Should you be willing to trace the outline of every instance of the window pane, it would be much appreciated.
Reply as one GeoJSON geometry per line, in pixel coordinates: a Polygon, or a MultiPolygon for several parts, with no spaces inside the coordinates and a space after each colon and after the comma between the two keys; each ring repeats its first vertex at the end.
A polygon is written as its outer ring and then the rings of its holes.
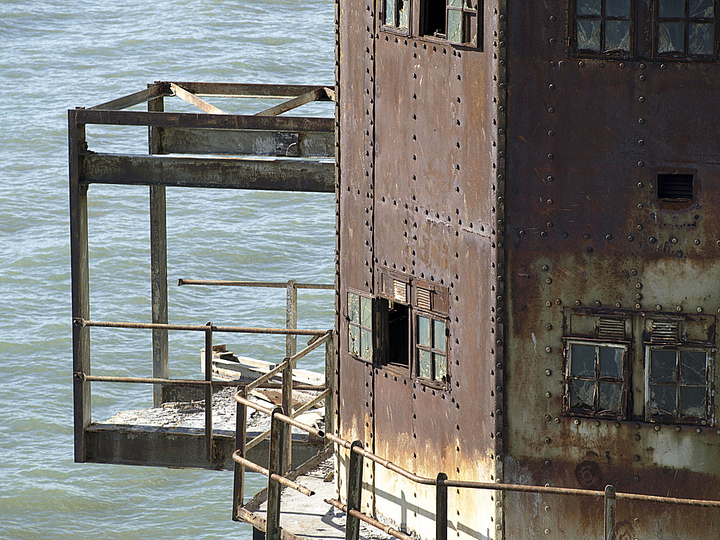
{"type": "Polygon", "coordinates": [[[620,412],[621,402],[621,393],[622,385],[618,383],[599,382],[599,410],[611,410],[620,412]]]}
{"type": "Polygon", "coordinates": [[[447,3],[448,6],[461,7],[463,3],[462,0],[448,0],[447,3]]]}
{"type": "Polygon", "coordinates": [[[435,368],[435,379],[439,381],[446,381],[447,368],[446,355],[434,354],[435,368]]]}
{"type": "Polygon", "coordinates": [[[435,320],[433,323],[434,325],[433,338],[434,336],[434,343],[433,348],[444,351],[446,350],[446,334],[445,336],[446,327],[444,321],[435,320]]]}
{"type": "Polygon", "coordinates": [[[605,23],[605,51],[621,50],[622,51],[629,51],[630,43],[630,20],[607,20],[605,23]]]}
{"type": "Polygon", "coordinates": [[[662,414],[667,414],[676,415],[676,387],[668,385],[654,385],[650,387],[650,398],[649,402],[651,414],[655,415],[662,414]]]}
{"type": "Polygon", "coordinates": [[[570,375],[574,376],[589,377],[595,377],[595,347],[587,345],[571,344],[571,366],[570,375]]]}
{"type": "Polygon", "coordinates": [[[571,379],[570,382],[570,408],[586,408],[592,410],[594,409],[594,392],[595,386],[594,382],[581,380],[571,379]]]}
{"type": "Polygon", "coordinates": [[[713,53],[714,24],[701,24],[689,23],[689,54],[708,55],[713,53]]]}
{"type": "Polygon", "coordinates": [[[396,9],[395,6],[395,0],[386,0],[385,9],[384,23],[387,25],[394,26],[395,24],[395,13],[396,9]]]}
{"type": "Polygon", "coordinates": [[[684,384],[701,384],[703,385],[707,383],[706,370],[706,353],[701,351],[680,351],[681,371],[681,382],[684,384]]]}
{"type": "Polygon", "coordinates": [[[350,321],[354,322],[359,323],[359,296],[355,294],[348,293],[348,316],[350,321]]]}
{"type": "Polygon", "coordinates": [[[454,10],[448,10],[447,15],[447,38],[450,42],[459,43],[463,43],[462,26],[463,15],[462,11],[454,10]]]}
{"type": "Polygon", "coordinates": [[[398,0],[398,4],[399,8],[398,13],[398,26],[401,28],[407,29],[409,25],[409,8],[410,0],[398,0]]]}
{"type": "Polygon", "coordinates": [[[622,379],[622,362],[624,350],[619,348],[599,346],[599,362],[600,376],[605,377],[610,377],[622,379]]]}
{"type": "Polygon", "coordinates": [[[349,353],[354,356],[360,356],[360,344],[359,340],[360,336],[360,331],[358,327],[351,324],[348,329],[349,353]]]}
{"type": "Polygon", "coordinates": [[[684,52],[684,23],[680,22],[672,22],[668,23],[659,23],[658,50],[659,53],[674,52],[684,52]]]}
{"type": "Polygon", "coordinates": [[[372,302],[370,298],[360,297],[361,325],[371,329],[372,326],[372,302]]]}
{"type": "Polygon", "coordinates": [[[600,20],[589,19],[591,20],[577,20],[577,40],[579,49],[600,51],[600,20]]]}
{"type": "Polygon", "coordinates": [[[659,16],[669,18],[680,18],[685,16],[685,0],[659,0],[659,16]]]}
{"type": "Polygon", "coordinates": [[[432,356],[430,352],[422,350],[418,350],[419,368],[419,376],[428,379],[432,378],[431,365],[431,360],[432,356]]]}
{"type": "Polygon", "coordinates": [[[670,350],[651,350],[650,382],[676,382],[677,352],[670,350]]]}
{"type": "Polygon", "coordinates": [[[706,388],[688,387],[682,387],[680,390],[680,412],[681,416],[686,417],[706,418],[706,388]]]}
{"type": "Polygon", "coordinates": [[[693,17],[714,18],[714,6],[713,4],[714,0],[690,0],[689,5],[689,16],[693,17]]]}
{"type": "Polygon", "coordinates": [[[605,15],[611,17],[630,17],[630,0],[606,0],[605,15]]]}
{"type": "Polygon", "coordinates": [[[577,0],[577,15],[601,15],[601,0],[577,0]]]}
{"type": "Polygon", "coordinates": [[[362,358],[369,361],[372,361],[372,336],[371,331],[362,329],[361,332],[361,344],[362,358]]]}
{"type": "Polygon", "coordinates": [[[429,348],[432,346],[431,335],[431,321],[429,318],[422,316],[418,316],[418,344],[429,348]]]}

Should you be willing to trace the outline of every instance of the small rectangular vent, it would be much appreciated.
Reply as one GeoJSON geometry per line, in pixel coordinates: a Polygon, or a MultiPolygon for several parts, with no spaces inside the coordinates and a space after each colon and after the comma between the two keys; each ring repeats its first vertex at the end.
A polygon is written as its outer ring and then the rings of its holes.
{"type": "Polygon", "coordinates": [[[660,173],[657,177],[658,198],[662,200],[673,201],[688,201],[693,199],[694,189],[694,178],[692,174],[678,174],[660,173]]]}
{"type": "Polygon", "coordinates": [[[598,338],[605,340],[621,340],[625,339],[625,323],[624,319],[620,319],[600,318],[598,322],[598,338]]]}
{"type": "Polygon", "coordinates": [[[426,289],[418,288],[417,291],[417,307],[422,310],[431,311],[431,291],[426,289]]]}
{"type": "Polygon", "coordinates": [[[395,279],[394,282],[394,292],[393,296],[395,300],[400,302],[407,303],[407,285],[405,282],[395,279]]]}
{"type": "Polygon", "coordinates": [[[653,321],[652,325],[651,342],[656,343],[663,343],[668,344],[677,343],[679,340],[679,326],[677,322],[667,322],[653,321]]]}

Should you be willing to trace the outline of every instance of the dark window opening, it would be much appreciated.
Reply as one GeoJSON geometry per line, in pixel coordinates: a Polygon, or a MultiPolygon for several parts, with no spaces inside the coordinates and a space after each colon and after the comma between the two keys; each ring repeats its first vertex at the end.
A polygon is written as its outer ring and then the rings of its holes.
{"type": "Polygon", "coordinates": [[[674,56],[709,56],[715,53],[715,0],[657,0],[656,35],[655,54],[674,56]]]}
{"type": "Polygon", "coordinates": [[[421,14],[421,35],[428,35],[442,38],[446,38],[446,0],[426,0],[423,5],[423,10],[421,14]]]}
{"type": "Polygon", "coordinates": [[[380,345],[383,352],[379,360],[381,364],[400,368],[409,372],[410,366],[410,350],[409,346],[410,324],[410,309],[408,305],[385,299],[378,299],[378,307],[381,329],[383,330],[379,333],[380,345]]]}
{"type": "Polygon", "coordinates": [[[383,25],[393,27],[400,29],[407,30],[409,26],[410,0],[385,0],[385,5],[383,15],[383,25]]]}
{"type": "Polygon", "coordinates": [[[694,191],[694,176],[691,174],[672,174],[660,173],[657,177],[658,198],[662,200],[675,201],[685,201],[692,200],[694,191]]]}

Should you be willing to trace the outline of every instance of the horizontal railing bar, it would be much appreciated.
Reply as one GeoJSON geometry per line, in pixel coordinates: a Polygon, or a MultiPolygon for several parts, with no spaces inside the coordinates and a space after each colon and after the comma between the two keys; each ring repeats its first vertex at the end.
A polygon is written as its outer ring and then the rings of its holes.
{"type": "Polygon", "coordinates": [[[357,518],[374,527],[396,538],[403,540],[412,540],[412,537],[409,536],[362,513],[354,509],[348,510],[347,505],[346,505],[335,499],[324,499],[325,502],[352,516],[357,518]]]}
{"type": "Polygon", "coordinates": [[[272,480],[276,481],[285,486],[293,489],[307,496],[311,496],[315,494],[315,492],[304,486],[275,473],[270,475],[269,470],[256,464],[253,462],[245,458],[238,455],[238,451],[235,451],[232,455],[233,460],[238,463],[255,472],[262,474],[267,477],[269,476],[272,480]]]}
{"type": "Polygon", "coordinates": [[[91,109],[76,109],[78,124],[119,125],[138,126],[202,128],[246,130],[319,131],[334,131],[335,118],[315,117],[279,116],[258,116],[248,115],[185,113],[171,112],[157,112],[91,109]]]}
{"type": "Polygon", "coordinates": [[[167,84],[157,83],[144,90],[127,95],[90,108],[94,110],[100,109],[103,110],[119,110],[136,105],[141,104],[153,99],[160,97],[168,97],[173,95],[167,84]]]}
{"type": "MultiPolygon", "coordinates": [[[[163,384],[169,386],[193,386],[200,387],[204,386],[223,387],[244,387],[248,385],[248,382],[235,380],[231,381],[214,380],[212,381],[187,379],[170,379],[146,377],[97,376],[77,372],[73,375],[80,380],[91,382],[109,382],[122,383],[145,384],[163,384]]],[[[312,391],[325,392],[324,386],[293,383],[293,390],[312,391]]],[[[282,389],[282,384],[265,382],[254,388],[271,389],[282,389]]]]}
{"type": "Polygon", "coordinates": [[[300,415],[312,408],[329,395],[331,391],[329,388],[324,390],[317,396],[310,401],[304,404],[296,410],[293,411],[293,418],[300,415]]]}
{"type": "MultiPolygon", "coordinates": [[[[422,485],[436,485],[436,479],[423,477],[410,472],[379,456],[360,447],[353,447],[352,443],[330,433],[326,433],[280,413],[275,413],[275,417],[283,421],[355,452],[410,480],[422,485]]],[[[605,491],[576,489],[547,486],[531,486],[511,484],[488,483],[456,480],[446,480],[445,484],[449,487],[547,494],[582,496],[601,498],[605,496],[605,491]]],[[[680,505],[720,508],[720,501],[693,499],[676,498],[617,492],[616,497],[620,500],[630,500],[680,505]]],[[[258,405],[236,394],[235,400],[250,407],[269,415],[273,414],[272,410],[258,405]]]]}
{"type": "MultiPolygon", "coordinates": [[[[212,280],[190,279],[180,278],[178,281],[178,286],[187,285],[227,286],[249,287],[272,288],[287,288],[287,282],[266,282],[244,281],[222,280],[212,280]]],[[[335,286],[331,284],[298,283],[294,286],[298,289],[334,290],[335,286]]]]}
{"type": "Polygon", "coordinates": [[[324,88],[318,88],[289,100],[269,108],[256,114],[256,116],[276,116],[294,109],[306,104],[328,98],[328,96],[324,88]]]}
{"type": "MultiPolygon", "coordinates": [[[[319,88],[326,88],[325,86],[319,85],[300,85],[266,84],[225,83],[192,82],[176,81],[171,81],[175,84],[197,95],[243,98],[277,99],[290,98],[301,95],[319,88]]],[[[329,96],[326,100],[320,99],[324,101],[330,101],[329,96]]]]}
{"type": "Polygon", "coordinates": [[[265,334],[274,335],[289,335],[322,336],[329,332],[326,330],[319,330],[297,329],[250,327],[232,327],[197,325],[167,324],[159,323],[112,322],[108,321],[93,321],[76,318],[73,322],[76,326],[85,327],[122,328],[131,329],[158,329],[188,331],[231,333],[265,334]]]}

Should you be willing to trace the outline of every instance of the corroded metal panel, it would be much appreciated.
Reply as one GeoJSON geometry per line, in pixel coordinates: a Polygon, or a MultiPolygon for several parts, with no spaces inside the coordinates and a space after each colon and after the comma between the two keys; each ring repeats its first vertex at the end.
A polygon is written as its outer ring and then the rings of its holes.
{"type": "MultiPolygon", "coordinates": [[[[720,125],[711,96],[720,81],[718,64],[610,57],[578,58],[567,47],[568,1],[558,0],[540,3],[510,3],[509,54],[507,225],[508,308],[506,385],[508,408],[508,452],[505,481],[598,489],[612,483],[618,491],[679,497],[716,499],[720,483],[717,448],[718,438],[712,414],[700,427],[648,421],[645,354],[648,320],[709,314],[707,347],[716,347],[713,316],[720,307],[720,297],[714,284],[720,274],[717,213],[709,211],[720,203],[715,181],[720,173],[716,135],[720,125]],[[626,414],[621,418],[578,418],[565,414],[567,310],[584,308],[609,317],[628,318],[633,332],[627,337],[628,389],[626,414]],[[663,198],[660,174],[692,174],[691,194],[684,202],[663,198]],[[697,111],[688,122],[688,111],[697,111]]],[[[600,534],[601,504],[584,505],[554,497],[514,495],[507,497],[506,536],[516,538],[545,534],[552,538],[585,537],[600,534]]],[[[619,530],[628,537],[708,538],[708,527],[716,528],[720,518],[716,512],[618,501],[619,530]]],[[[648,13],[650,2],[637,2],[637,14],[648,13]]],[[[710,387],[718,384],[711,370],[710,387]]]]}

